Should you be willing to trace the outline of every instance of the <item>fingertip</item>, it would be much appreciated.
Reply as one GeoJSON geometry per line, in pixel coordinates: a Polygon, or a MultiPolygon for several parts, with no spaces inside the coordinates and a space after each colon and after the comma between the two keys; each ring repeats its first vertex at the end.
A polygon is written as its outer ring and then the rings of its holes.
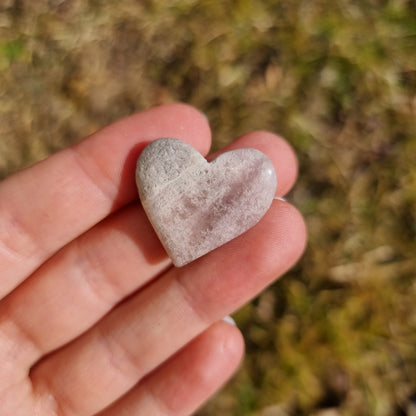
{"type": "MultiPolygon", "coordinates": [[[[182,130],[182,134],[175,134],[179,137],[172,137],[188,142],[202,154],[205,155],[208,153],[211,146],[211,131],[208,119],[205,114],[196,108],[188,104],[177,102],[179,103],[171,103],[152,108],[148,110],[154,118],[159,118],[159,122],[163,118],[167,125],[175,124],[179,123],[179,131],[182,130]]],[[[168,133],[165,137],[170,137],[168,133]]]]}
{"type": "Polygon", "coordinates": [[[285,223],[290,224],[285,233],[285,239],[288,248],[291,248],[291,252],[289,256],[292,261],[292,265],[296,263],[302,256],[306,248],[307,242],[307,229],[304,217],[296,207],[285,201],[279,200],[274,203],[281,205],[281,215],[287,218],[286,219],[285,223]]]}
{"type": "Polygon", "coordinates": [[[190,105],[179,103],[173,103],[150,108],[119,120],[93,134],[86,139],[76,144],[73,149],[77,155],[77,160],[83,160],[82,164],[88,171],[88,176],[93,177],[94,181],[98,183],[105,182],[101,187],[106,186],[107,193],[112,199],[116,190],[115,200],[112,206],[113,210],[134,199],[138,195],[134,179],[137,160],[141,152],[150,142],[160,138],[176,138],[189,144],[204,155],[208,153],[211,145],[211,132],[207,118],[199,111],[190,105]]]}
{"type": "Polygon", "coordinates": [[[224,385],[236,372],[241,362],[244,352],[244,343],[242,335],[238,328],[220,320],[212,325],[187,345],[163,367],[150,377],[150,387],[154,397],[158,397],[164,404],[163,408],[168,410],[170,414],[189,414],[197,408],[224,385]],[[178,381],[183,388],[178,389],[178,381]]]}
{"type": "Polygon", "coordinates": [[[222,332],[222,346],[224,358],[226,361],[231,360],[230,364],[236,368],[238,367],[244,355],[245,348],[245,344],[243,336],[240,330],[237,326],[234,321],[234,319],[232,324],[231,322],[223,320],[214,325],[219,325],[222,332]]]}
{"type": "Polygon", "coordinates": [[[299,167],[297,157],[295,152],[292,146],[285,140],[278,136],[275,136],[279,142],[279,151],[277,151],[277,145],[273,150],[274,154],[273,154],[272,158],[275,162],[275,166],[279,166],[278,171],[285,171],[285,175],[281,175],[281,179],[277,189],[277,195],[282,196],[288,193],[292,188],[297,180],[299,167]]]}
{"type": "Polygon", "coordinates": [[[112,151],[108,153],[112,156],[118,152],[124,152],[126,148],[139,144],[144,145],[151,141],[164,137],[176,138],[185,141],[191,145],[204,155],[208,153],[211,145],[211,130],[207,119],[205,115],[195,108],[189,105],[181,103],[172,103],[150,108],[136,113],[121,119],[107,126],[93,134],[85,141],[83,141],[77,145],[83,147],[88,146],[89,150],[99,149],[106,145],[112,151]]]}
{"type": "Polygon", "coordinates": [[[204,373],[200,378],[207,377],[204,384],[213,385],[217,384],[216,389],[217,389],[233,376],[238,369],[244,356],[245,348],[245,344],[243,336],[241,332],[236,325],[232,325],[222,320],[212,325],[203,335],[201,340],[205,338],[205,345],[201,352],[205,358],[201,358],[201,363],[205,362],[201,369],[204,373]],[[207,371],[208,367],[212,371],[207,371]],[[221,374],[220,378],[217,377],[221,374]]]}

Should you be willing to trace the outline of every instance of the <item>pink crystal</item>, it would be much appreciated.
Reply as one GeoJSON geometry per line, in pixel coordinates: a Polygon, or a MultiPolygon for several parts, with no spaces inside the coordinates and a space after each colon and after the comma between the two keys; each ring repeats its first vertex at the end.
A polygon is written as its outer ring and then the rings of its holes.
{"type": "Polygon", "coordinates": [[[198,258],[233,239],[254,226],[268,210],[275,195],[277,181],[274,167],[266,155],[255,149],[240,149],[226,152],[209,162],[191,146],[177,139],[164,138],[154,141],[145,148],[137,161],[136,180],[142,205],[158,236],[175,265],[180,267],[198,258]]]}

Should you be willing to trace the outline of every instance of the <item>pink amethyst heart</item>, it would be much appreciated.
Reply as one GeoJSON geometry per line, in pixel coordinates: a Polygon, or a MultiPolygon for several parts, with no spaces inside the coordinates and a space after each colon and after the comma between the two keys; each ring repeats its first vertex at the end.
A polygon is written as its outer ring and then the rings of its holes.
{"type": "Polygon", "coordinates": [[[268,157],[258,150],[246,148],[226,152],[209,162],[191,146],[177,139],[161,138],[150,143],[142,152],[137,162],[136,181],[142,205],[159,238],[176,267],[180,267],[198,258],[233,239],[251,228],[262,218],[269,208],[275,195],[277,181],[274,168],[268,157]]]}

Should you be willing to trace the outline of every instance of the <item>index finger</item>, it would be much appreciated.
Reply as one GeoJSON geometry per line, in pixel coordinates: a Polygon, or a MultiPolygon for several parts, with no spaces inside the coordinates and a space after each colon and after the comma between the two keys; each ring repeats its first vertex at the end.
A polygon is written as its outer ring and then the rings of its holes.
{"type": "Polygon", "coordinates": [[[12,290],[50,256],[62,247],[122,206],[135,199],[137,194],[134,179],[135,163],[140,152],[148,142],[160,137],[175,137],[189,143],[205,155],[210,147],[210,130],[206,118],[196,110],[184,104],[172,104],[154,108],[121,120],[107,127],[74,146],[64,150],[45,160],[8,178],[0,184],[0,270],[2,270],[0,293],[0,298],[12,290]]]}

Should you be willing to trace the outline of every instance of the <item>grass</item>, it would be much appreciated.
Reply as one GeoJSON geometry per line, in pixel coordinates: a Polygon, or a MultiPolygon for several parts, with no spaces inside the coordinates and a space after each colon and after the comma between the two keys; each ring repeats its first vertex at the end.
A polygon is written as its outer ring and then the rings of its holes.
{"type": "Polygon", "coordinates": [[[231,383],[201,410],[198,415],[248,415],[269,416],[292,415],[412,415],[416,406],[416,311],[414,307],[416,254],[416,3],[411,0],[322,0],[312,1],[240,0],[217,2],[206,0],[143,1],[123,0],[112,2],[69,0],[22,2],[0,1],[0,178],[44,157],[120,117],[153,105],[178,100],[194,104],[209,116],[214,135],[214,148],[219,148],[248,130],[267,129],[283,134],[294,146],[300,161],[300,180],[289,197],[305,215],[309,232],[309,245],[303,260],[283,278],[235,315],[247,341],[247,357],[241,370],[231,383]]]}

